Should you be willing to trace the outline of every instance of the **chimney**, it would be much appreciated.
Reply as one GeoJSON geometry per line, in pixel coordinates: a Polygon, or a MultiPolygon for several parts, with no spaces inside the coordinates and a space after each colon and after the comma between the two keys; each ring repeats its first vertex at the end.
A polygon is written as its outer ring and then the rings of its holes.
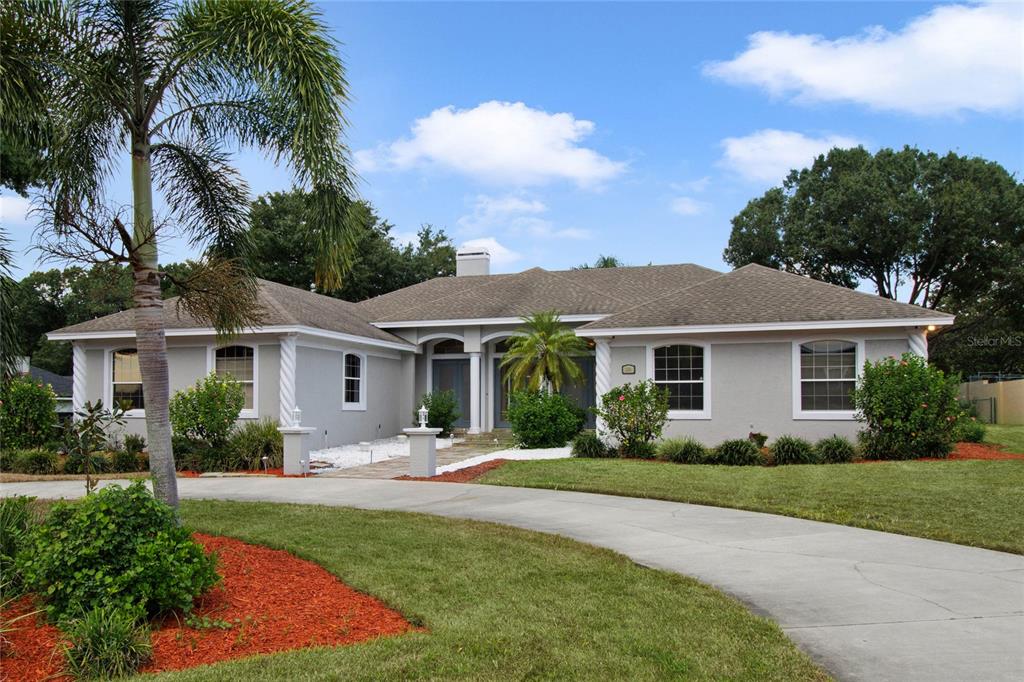
{"type": "Polygon", "coordinates": [[[481,247],[475,247],[471,248],[465,247],[457,252],[456,261],[456,276],[465,276],[490,275],[489,269],[490,255],[488,249],[481,247]]]}

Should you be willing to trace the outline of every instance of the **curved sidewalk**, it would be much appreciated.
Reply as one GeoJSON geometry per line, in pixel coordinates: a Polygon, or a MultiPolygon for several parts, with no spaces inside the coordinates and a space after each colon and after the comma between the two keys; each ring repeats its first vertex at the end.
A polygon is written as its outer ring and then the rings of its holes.
{"type": "MultiPolygon", "coordinates": [[[[315,479],[217,478],[213,479],[178,479],[182,497],[305,503],[410,511],[496,522],[561,535],[621,552],[641,564],[693,576],[742,600],[756,612],[774,619],[798,645],[841,680],[1024,680],[1024,560],[1022,556],[885,533],[766,514],[661,501],[547,490],[460,484],[329,478],[315,479]]],[[[52,498],[82,495],[81,481],[2,484],[0,495],[26,494],[52,498]]]]}

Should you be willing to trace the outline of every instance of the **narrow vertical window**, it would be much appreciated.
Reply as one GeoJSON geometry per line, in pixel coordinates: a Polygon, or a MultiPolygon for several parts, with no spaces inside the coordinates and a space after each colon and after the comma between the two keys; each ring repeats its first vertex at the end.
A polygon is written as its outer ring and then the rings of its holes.
{"type": "Polygon", "coordinates": [[[343,398],[345,406],[350,407],[360,407],[363,402],[363,358],[356,354],[350,353],[346,353],[344,357],[343,398]]]}
{"type": "Polygon", "coordinates": [[[215,350],[215,372],[222,376],[230,376],[242,385],[245,397],[244,409],[250,410],[254,409],[255,402],[254,389],[254,348],[247,346],[229,346],[215,350]]]}
{"type": "Polygon", "coordinates": [[[124,349],[113,352],[112,373],[112,400],[114,404],[129,409],[144,410],[144,400],[142,382],[137,350],[133,349],[124,349]]]}

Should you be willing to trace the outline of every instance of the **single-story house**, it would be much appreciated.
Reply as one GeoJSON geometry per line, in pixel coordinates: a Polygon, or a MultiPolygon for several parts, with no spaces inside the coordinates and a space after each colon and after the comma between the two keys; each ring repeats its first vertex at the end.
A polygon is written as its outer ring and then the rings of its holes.
{"type": "Polygon", "coordinates": [[[30,378],[38,383],[50,386],[56,397],[56,405],[55,410],[60,420],[70,419],[72,415],[72,377],[64,376],[38,367],[32,366],[28,357],[18,357],[17,362],[17,374],[30,378]]]}
{"type": "MultiPolygon", "coordinates": [[[[411,423],[420,397],[431,390],[454,389],[461,408],[460,426],[474,433],[505,427],[509,390],[499,370],[501,357],[525,315],[551,309],[591,343],[592,355],[580,360],[587,381],[568,390],[582,407],[594,406],[598,397],[617,385],[649,378],[670,392],[668,435],[689,434],[710,444],[756,431],[816,438],[834,434],[853,436],[857,429],[849,393],[864,362],[909,352],[927,356],[927,331],[954,321],[950,315],[753,264],[725,273],[692,264],[552,271],[536,268],[513,274],[489,274],[489,253],[474,249],[457,254],[457,276],[437,278],[355,304],[264,280],[258,290],[264,321],[227,344],[219,344],[211,327],[177,311],[173,299],[164,305],[171,391],[186,388],[211,371],[229,373],[245,385],[246,403],[240,419],[270,417],[290,426],[299,407],[303,426],[314,427],[313,449],[394,435],[411,423]]],[[[88,400],[129,400],[128,429],[143,433],[144,401],[134,342],[133,312],[129,310],[57,330],[47,338],[73,342],[73,399],[76,407],[88,400]]]]}

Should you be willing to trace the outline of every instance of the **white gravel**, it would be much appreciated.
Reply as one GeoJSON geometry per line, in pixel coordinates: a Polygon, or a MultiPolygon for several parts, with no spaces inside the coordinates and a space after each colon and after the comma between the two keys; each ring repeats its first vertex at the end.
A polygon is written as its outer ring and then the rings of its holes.
{"type": "Polygon", "coordinates": [[[559,448],[515,449],[501,450],[480,455],[464,460],[436,468],[438,474],[455,471],[496,459],[519,460],[539,460],[567,458],[571,456],[570,448],[567,446],[559,448]]]}
{"type": "MultiPolygon", "coordinates": [[[[410,452],[408,439],[403,437],[393,437],[369,442],[367,446],[352,444],[318,450],[310,452],[310,463],[316,473],[322,473],[364,465],[398,457],[409,456],[410,452]]],[[[451,448],[453,440],[437,438],[437,449],[451,448]]]]}

